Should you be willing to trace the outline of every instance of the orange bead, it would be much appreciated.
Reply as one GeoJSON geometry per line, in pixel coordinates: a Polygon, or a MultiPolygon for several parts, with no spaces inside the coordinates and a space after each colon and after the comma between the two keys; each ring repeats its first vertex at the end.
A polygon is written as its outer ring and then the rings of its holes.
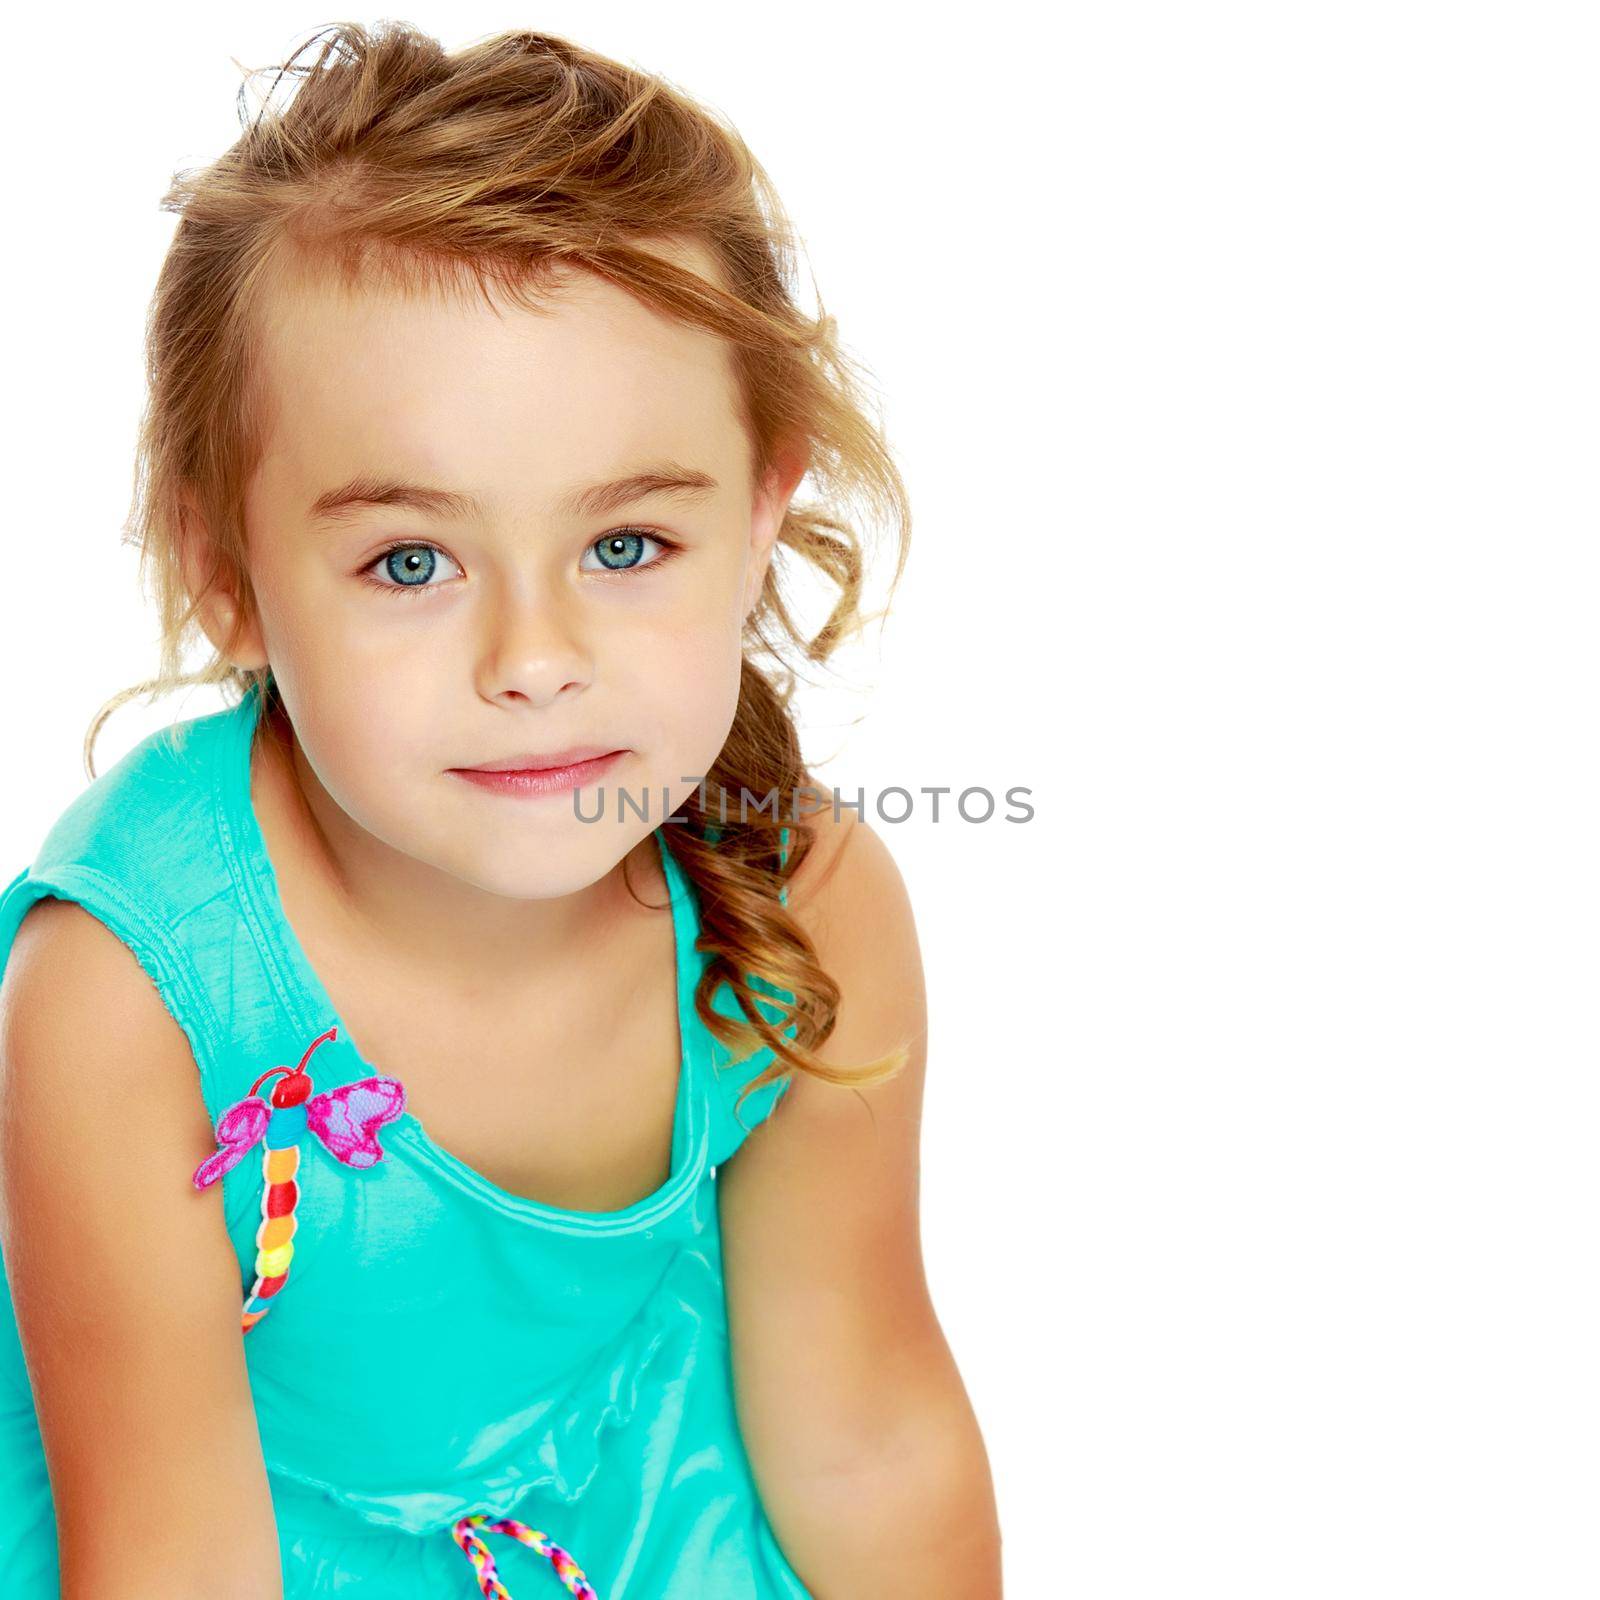
{"type": "Polygon", "coordinates": [[[265,1176],[269,1184],[284,1182],[292,1178],[297,1170],[299,1161],[299,1146],[293,1146],[282,1149],[269,1150],[264,1165],[265,1176]]]}

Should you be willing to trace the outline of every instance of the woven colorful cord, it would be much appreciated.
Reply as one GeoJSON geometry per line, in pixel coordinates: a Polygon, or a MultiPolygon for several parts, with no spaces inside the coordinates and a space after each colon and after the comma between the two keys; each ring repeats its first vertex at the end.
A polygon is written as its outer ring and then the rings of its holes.
{"type": "Polygon", "coordinates": [[[486,1543],[473,1529],[481,1527],[486,1531],[506,1534],[547,1557],[568,1591],[580,1600],[598,1600],[597,1593],[571,1555],[540,1532],[515,1519],[507,1518],[492,1520],[480,1513],[459,1518],[451,1528],[452,1537],[471,1562],[482,1594],[494,1600],[511,1600],[510,1591],[500,1582],[495,1563],[486,1543]]]}

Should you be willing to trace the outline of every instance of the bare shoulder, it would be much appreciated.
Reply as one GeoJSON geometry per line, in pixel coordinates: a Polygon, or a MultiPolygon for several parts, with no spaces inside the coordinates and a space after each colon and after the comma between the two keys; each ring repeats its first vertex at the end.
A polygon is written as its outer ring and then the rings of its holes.
{"type": "Polygon", "coordinates": [[[117,1095],[116,1116],[153,1124],[145,1131],[159,1140],[140,1164],[147,1167],[182,1160],[200,1144],[210,1148],[209,1122],[189,1041],[162,1000],[152,979],[126,944],[83,905],[54,897],[37,901],[21,919],[0,983],[0,1070],[5,1079],[0,1111],[12,1120],[26,1112],[34,1127],[68,1109],[79,1116],[95,1103],[117,1095]]]}
{"type": "Polygon", "coordinates": [[[275,1533],[238,1322],[243,1282],[216,1191],[196,1192],[190,1175],[215,1143],[189,1041],[133,952],[93,914],[75,902],[50,898],[31,906],[18,929],[0,984],[0,1242],[49,1467],[59,1535],[64,1593],[147,1582],[196,1583],[219,1516],[232,1529],[221,1587],[250,1597],[280,1594],[275,1533]]]}
{"type": "MultiPolygon", "coordinates": [[[[817,1053],[826,1063],[855,1067],[902,1049],[910,1056],[900,1074],[886,1083],[849,1093],[870,1096],[875,1104],[900,1115],[917,1114],[925,1056],[926,1000],[922,961],[910,893],[890,846],[882,835],[851,811],[835,817],[830,808],[809,819],[816,830],[815,844],[790,883],[789,909],[816,949],[819,962],[842,991],[834,1031],[817,1053]]],[[[808,1102],[832,1105],[838,1098],[838,1087],[808,1075],[792,1084],[778,1110],[793,1119],[808,1102]]]]}
{"type": "MultiPolygon", "coordinates": [[[[111,1031],[136,1046],[160,1040],[170,1061],[182,1056],[192,1080],[195,1068],[186,1041],[133,952],[98,918],[75,901],[50,897],[31,905],[17,930],[0,984],[0,1022],[7,1042],[33,1045],[70,1042],[81,1027],[87,1040],[111,1031]]],[[[152,1062],[148,1051],[132,1048],[126,1056],[129,1072],[152,1066],[164,1077],[160,1061],[152,1062]]],[[[16,1084],[13,1090],[26,1093],[27,1085],[16,1084]]]]}
{"type": "Polygon", "coordinates": [[[791,880],[788,908],[814,948],[818,962],[839,991],[832,1031],[813,1051],[824,1066],[839,1070],[838,1082],[812,1072],[796,1072],[772,1114],[730,1161],[723,1195],[725,1212],[758,1218],[751,1231],[787,1216],[853,1210],[855,1217],[875,1216],[893,1231],[879,1243],[902,1254],[905,1269],[914,1272],[910,1248],[916,1204],[918,1153],[927,1053],[925,978],[910,894],[886,839],[855,814],[826,811],[809,818],[817,837],[791,880]],[[860,1085],[849,1080],[898,1057],[903,1061],[894,1076],[860,1085]]]}

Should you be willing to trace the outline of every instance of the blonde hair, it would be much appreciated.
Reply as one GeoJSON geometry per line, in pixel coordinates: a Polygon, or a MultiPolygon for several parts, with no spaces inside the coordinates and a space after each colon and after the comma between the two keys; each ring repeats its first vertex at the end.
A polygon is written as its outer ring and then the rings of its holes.
{"type": "Polygon", "coordinates": [[[153,295],[146,329],[147,403],[140,429],[134,499],[127,530],[160,624],[158,676],[107,701],[85,735],[85,765],[93,778],[93,742],[107,715],[131,697],[217,683],[229,699],[270,689],[270,668],[238,669],[225,658],[253,611],[242,506],[267,422],[260,355],[264,296],[289,267],[337,271],[344,279],[438,292],[463,284],[527,301],[562,268],[587,269],[661,313],[728,341],[757,483],[789,452],[802,451],[820,499],[789,506],[759,601],[748,619],[736,719],[715,767],[663,837],[699,893],[708,965],[694,1002],[708,1029],[742,1061],[765,1045],[775,1058],[745,1094],[793,1068],[835,1083],[876,1084],[902,1068],[905,1050],[852,1071],[825,1064],[813,1052],[832,1034],[840,993],[777,892],[816,843],[804,816],[721,812],[712,795],[793,796],[809,783],[790,706],[797,679],[788,654],[818,666],[871,619],[862,614],[865,562],[850,503],[887,529],[895,559],[890,595],[904,570],[911,525],[906,491],[829,314],[807,317],[793,301],[795,239],[769,179],[735,130],[665,81],[541,32],[507,31],[448,55],[435,39],[401,22],[318,29],[279,67],[255,116],[240,85],[241,137],[210,166],[177,174],[161,205],[180,216],[153,295]],[[787,560],[808,562],[838,591],[826,622],[807,638],[780,584],[787,560]],[[199,673],[182,672],[183,651],[204,601],[215,592],[235,599],[236,630],[199,673]],[[708,247],[723,283],[710,282],[645,245],[695,239],[708,247]],[[184,572],[186,498],[204,526],[192,590],[184,572]],[[709,998],[727,981],[745,1021],[713,1011],[709,998]],[[795,997],[787,1010],[746,981],[751,972],[795,997]],[[757,993],[784,1013],[774,1024],[755,1003],[757,993]],[[780,865],[779,828],[788,828],[787,864],[780,865]],[[282,81],[294,84],[285,105],[273,100],[282,81]]]}

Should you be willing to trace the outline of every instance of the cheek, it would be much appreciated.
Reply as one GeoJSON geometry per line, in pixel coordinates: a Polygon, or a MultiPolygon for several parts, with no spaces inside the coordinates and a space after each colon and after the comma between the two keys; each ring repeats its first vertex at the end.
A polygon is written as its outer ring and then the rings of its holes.
{"type": "MultiPolygon", "coordinates": [[[[478,881],[478,857],[492,844],[505,880],[483,878],[482,887],[519,894],[520,877],[531,864],[515,847],[519,830],[507,827],[500,839],[490,839],[484,829],[463,829],[463,817],[479,819],[495,814],[475,807],[475,798],[459,790],[445,768],[484,757],[471,732],[461,726],[460,707],[427,707],[403,691],[359,697],[326,684],[304,726],[297,725],[305,755],[334,805],[365,837],[412,861],[429,865],[467,881],[478,881]]],[[[532,866],[540,866],[539,832],[524,830],[532,866]]]]}
{"type": "Polygon", "coordinates": [[[739,633],[724,616],[702,616],[691,626],[654,636],[648,649],[637,652],[629,669],[631,702],[640,713],[639,736],[646,754],[657,767],[656,780],[676,785],[681,775],[705,772],[724,745],[737,709],[742,657],[739,633]]]}
{"type": "MultiPolygon", "coordinates": [[[[352,591],[358,579],[346,579],[344,589],[315,576],[276,584],[263,602],[264,639],[274,672],[301,725],[322,729],[321,749],[360,751],[364,767],[400,769],[430,748],[421,735],[432,729],[431,751],[440,749],[441,719],[460,707],[460,685],[472,659],[458,627],[440,615],[426,616],[427,599],[352,591]]],[[[446,755],[458,745],[447,733],[443,743],[446,755]]]]}
{"type": "Polygon", "coordinates": [[[306,757],[326,791],[355,822],[392,844],[422,808],[435,804],[434,787],[447,765],[482,758],[469,752],[470,741],[450,726],[460,718],[460,707],[446,705],[444,680],[361,674],[349,655],[305,650],[292,655],[283,672],[273,667],[306,757]]]}

